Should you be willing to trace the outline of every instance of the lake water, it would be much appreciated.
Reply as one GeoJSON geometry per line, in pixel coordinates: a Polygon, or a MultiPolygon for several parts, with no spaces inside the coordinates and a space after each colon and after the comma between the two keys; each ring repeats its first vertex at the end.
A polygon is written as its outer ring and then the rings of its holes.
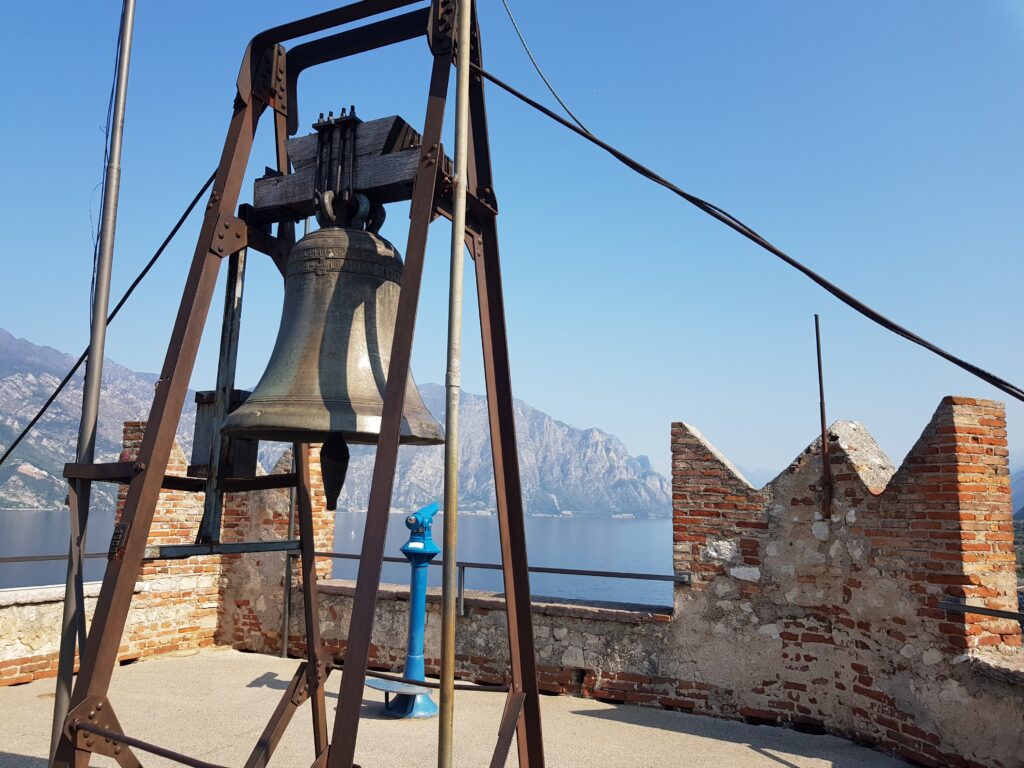
{"type": "MultiPolygon", "coordinates": [[[[530,565],[534,566],[668,574],[672,573],[672,528],[670,519],[631,519],[584,517],[526,517],[530,565]]],[[[664,605],[672,605],[672,583],[547,574],[530,574],[533,595],[664,605]]],[[[67,554],[68,514],[66,509],[37,511],[0,510],[0,556],[67,554]]],[[[499,547],[496,516],[465,515],[460,517],[458,559],[464,561],[499,563],[499,547]]],[[[66,568],[65,561],[33,563],[0,564],[0,588],[64,583],[66,568]]],[[[339,512],[336,518],[335,552],[359,554],[366,513],[339,512]]],[[[88,552],[105,552],[113,529],[113,513],[96,512],[90,522],[88,552]]],[[[400,546],[409,538],[402,514],[390,514],[386,555],[401,557],[400,546]]],[[[502,591],[501,575],[499,571],[466,570],[467,588],[502,591]]],[[[403,563],[384,563],[382,581],[406,585],[409,579],[409,566],[403,563]]],[[[335,560],[335,578],[355,578],[358,561],[335,560]]],[[[86,560],[85,580],[101,580],[106,559],[86,560]]],[[[433,566],[429,571],[431,586],[440,586],[441,569],[433,566]]],[[[434,535],[440,546],[443,514],[435,518],[434,535]]]]}

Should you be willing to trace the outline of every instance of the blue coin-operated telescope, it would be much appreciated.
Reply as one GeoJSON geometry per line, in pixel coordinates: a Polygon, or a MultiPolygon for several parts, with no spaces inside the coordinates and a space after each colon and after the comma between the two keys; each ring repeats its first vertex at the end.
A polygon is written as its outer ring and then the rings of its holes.
{"type": "MultiPolygon", "coordinates": [[[[411,564],[408,641],[403,678],[424,681],[424,636],[426,616],[426,599],[427,573],[430,561],[441,551],[431,536],[432,520],[440,508],[435,502],[409,515],[404,522],[411,532],[408,541],[400,548],[411,564]]],[[[428,718],[437,715],[438,706],[431,698],[427,688],[410,684],[380,679],[367,680],[369,686],[385,692],[385,713],[395,717],[408,718],[428,718]]]]}

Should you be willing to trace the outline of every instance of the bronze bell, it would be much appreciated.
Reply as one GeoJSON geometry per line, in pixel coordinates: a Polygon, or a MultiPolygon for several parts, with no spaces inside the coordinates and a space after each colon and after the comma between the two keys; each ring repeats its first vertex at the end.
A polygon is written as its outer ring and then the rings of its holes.
{"type": "MultiPolygon", "coordinates": [[[[250,397],[226,418],[222,432],[233,436],[290,442],[376,443],[381,423],[383,402],[404,264],[390,242],[368,231],[339,227],[324,227],[303,237],[292,249],[287,264],[282,318],[275,346],[266,370],[250,397]]],[[[401,435],[402,444],[429,445],[444,443],[443,429],[425,407],[410,373],[407,383],[401,435]]]]}

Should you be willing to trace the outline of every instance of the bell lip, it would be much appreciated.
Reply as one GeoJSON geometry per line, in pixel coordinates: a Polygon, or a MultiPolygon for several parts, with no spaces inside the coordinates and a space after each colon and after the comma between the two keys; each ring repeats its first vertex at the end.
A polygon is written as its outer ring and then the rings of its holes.
{"type": "MultiPolygon", "coordinates": [[[[331,435],[341,435],[347,444],[356,444],[377,445],[379,437],[378,433],[372,433],[353,431],[330,431],[287,429],[270,429],[257,427],[233,428],[227,426],[221,429],[221,434],[237,438],[289,443],[323,443],[331,435]]],[[[400,436],[399,445],[428,446],[442,445],[446,442],[443,434],[433,435],[416,435],[403,432],[400,436]]]]}

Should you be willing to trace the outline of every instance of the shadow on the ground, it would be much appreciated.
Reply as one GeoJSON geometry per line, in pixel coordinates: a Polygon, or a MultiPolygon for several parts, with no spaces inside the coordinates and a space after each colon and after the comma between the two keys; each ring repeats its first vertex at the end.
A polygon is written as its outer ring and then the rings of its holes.
{"type": "MultiPolygon", "coordinates": [[[[291,678],[283,678],[272,672],[268,672],[253,679],[246,687],[251,688],[263,687],[283,691],[288,688],[291,678]]],[[[379,720],[394,720],[394,717],[384,714],[384,706],[382,702],[373,700],[363,699],[360,718],[379,720]]],[[[337,692],[325,688],[325,698],[337,700],[339,696],[337,692]]],[[[340,674],[336,677],[332,675],[327,681],[340,680],[340,674]]]]}
{"type": "Polygon", "coordinates": [[[0,767],[5,768],[44,768],[48,762],[46,759],[37,757],[10,753],[0,751],[0,767]]]}
{"type": "Polygon", "coordinates": [[[871,764],[880,768],[908,768],[908,764],[840,737],[817,733],[805,733],[782,727],[767,725],[758,725],[674,711],[618,704],[611,704],[608,709],[594,710],[577,710],[573,714],[640,727],[668,731],[743,745],[759,755],[772,761],[780,768],[802,768],[787,757],[824,761],[831,768],[865,768],[865,751],[873,757],[871,764]]]}

